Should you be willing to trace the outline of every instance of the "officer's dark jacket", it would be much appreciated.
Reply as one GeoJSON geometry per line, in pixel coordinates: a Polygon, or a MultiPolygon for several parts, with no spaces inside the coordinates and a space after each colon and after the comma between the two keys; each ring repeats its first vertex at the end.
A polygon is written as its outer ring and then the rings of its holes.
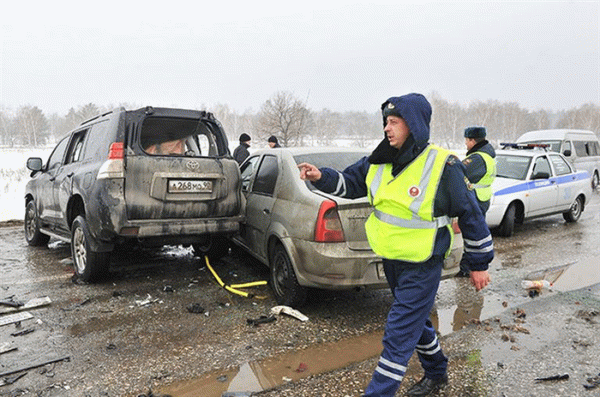
{"type": "MultiPolygon", "coordinates": [[[[409,94],[404,96],[390,98],[382,105],[382,109],[390,103],[394,105],[409,127],[411,134],[400,150],[391,147],[386,136],[369,157],[365,157],[341,172],[328,168],[321,168],[322,176],[320,180],[313,183],[319,190],[346,198],[366,197],[368,188],[365,181],[370,164],[393,163],[393,175],[398,174],[429,145],[429,123],[431,115],[431,106],[421,94],[409,94]]],[[[457,157],[451,156],[446,163],[437,192],[434,205],[434,217],[445,215],[457,217],[465,244],[463,260],[472,270],[486,270],[494,255],[491,235],[473,192],[468,189],[465,182],[465,167],[457,157]]],[[[450,236],[447,228],[443,227],[438,230],[433,254],[443,256],[450,244],[450,236]]]]}
{"type": "Polygon", "coordinates": [[[487,154],[494,159],[496,156],[495,150],[487,140],[484,140],[474,145],[466,154],[469,158],[462,161],[466,166],[466,175],[471,183],[478,183],[487,171],[486,163],[483,159],[477,152],[482,152],[487,154]]]}

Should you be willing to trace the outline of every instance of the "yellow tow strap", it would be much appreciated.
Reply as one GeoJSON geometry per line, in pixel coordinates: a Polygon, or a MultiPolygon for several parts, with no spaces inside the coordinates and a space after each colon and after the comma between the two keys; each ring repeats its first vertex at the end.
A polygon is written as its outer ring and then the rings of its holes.
{"type": "Polygon", "coordinates": [[[210,264],[207,256],[205,256],[205,261],[208,268],[215,278],[221,287],[232,293],[237,294],[244,297],[261,299],[265,299],[267,296],[254,296],[256,295],[237,289],[240,288],[244,288],[256,286],[266,285],[268,281],[258,281],[246,283],[238,284],[226,285],[221,279],[215,271],[210,264]]]}

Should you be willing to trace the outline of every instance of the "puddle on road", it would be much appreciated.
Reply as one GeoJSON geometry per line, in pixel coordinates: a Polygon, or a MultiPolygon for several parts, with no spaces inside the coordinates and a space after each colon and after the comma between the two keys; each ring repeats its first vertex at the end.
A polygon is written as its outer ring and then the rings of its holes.
{"type": "Polygon", "coordinates": [[[308,376],[330,371],[377,356],[381,353],[382,347],[381,343],[383,331],[344,340],[334,343],[324,344],[299,351],[292,352],[275,357],[256,362],[247,363],[237,369],[225,371],[216,371],[197,379],[173,384],[160,390],[161,393],[165,393],[175,397],[193,397],[197,396],[212,397],[221,397],[225,392],[236,393],[246,393],[262,391],[291,381],[295,381],[308,376]]]}

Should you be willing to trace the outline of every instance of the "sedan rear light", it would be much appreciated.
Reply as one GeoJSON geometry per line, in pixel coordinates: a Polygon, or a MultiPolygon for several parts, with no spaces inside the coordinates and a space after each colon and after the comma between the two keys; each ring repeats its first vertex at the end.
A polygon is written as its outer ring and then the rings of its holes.
{"type": "Polygon", "coordinates": [[[344,233],[343,232],[340,218],[337,209],[336,203],[330,200],[326,200],[320,206],[315,229],[315,242],[341,242],[345,241],[344,233]]]}
{"type": "Polygon", "coordinates": [[[108,157],[108,160],[103,163],[98,172],[97,179],[122,178],[124,177],[124,142],[113,142],[110,146],[108,157]]]}

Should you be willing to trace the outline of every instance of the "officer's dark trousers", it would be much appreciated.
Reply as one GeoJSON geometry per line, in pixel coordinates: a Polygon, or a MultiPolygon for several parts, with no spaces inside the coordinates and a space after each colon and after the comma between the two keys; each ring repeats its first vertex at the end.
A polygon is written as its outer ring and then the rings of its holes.
{"type": "Polygon", "coordinates": [[[371,381],[366,390],[364,396],[394,396],[405,374],[407,365],[409,360],[416,349],[426,377],[433,378],[444,375],[447,368],[447,359],[441,350],[436,334],[429,317],[439,285],[443,263],[443,259],[437,256],[417,266],[394,260],[383,260],[384,268],[387,280],[394,296],[394,301],[388,315],[383,341],[383,350],[371,381]]]}

